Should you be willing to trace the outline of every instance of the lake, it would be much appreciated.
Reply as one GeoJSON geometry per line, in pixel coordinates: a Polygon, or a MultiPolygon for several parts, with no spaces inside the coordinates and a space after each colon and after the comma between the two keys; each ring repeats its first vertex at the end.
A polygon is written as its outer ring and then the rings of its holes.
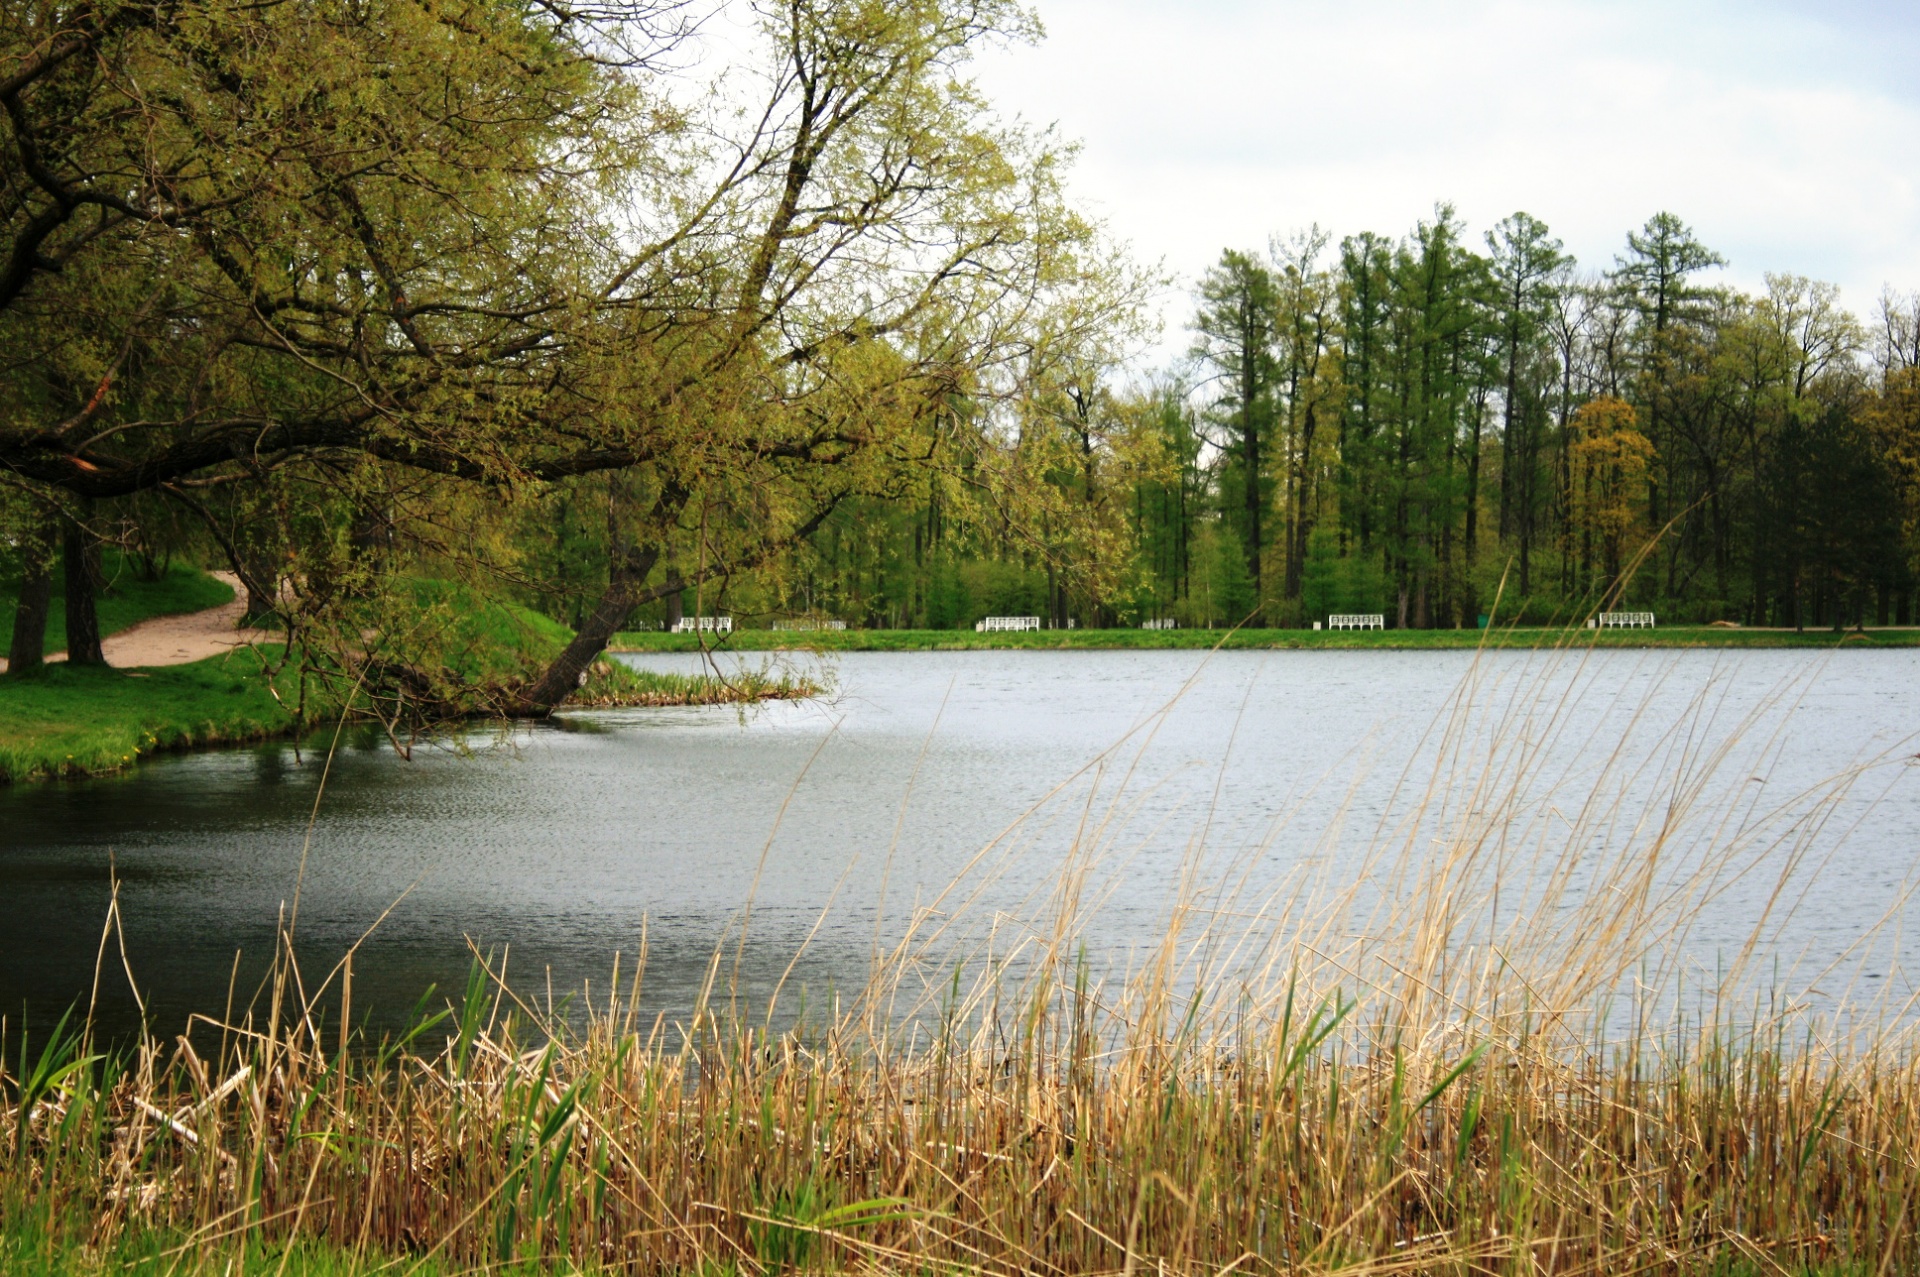
{"type": "MultiPolygon", "coordinates": [[[[1122,970],[1152,950],[1176,904],[1202,913],[1217,936],[1273,933],[1347,879],[1340,932],[1355,944],[1390,917],[1424,862],[1471,843],[1493,921],[1534,910],[1573,919],[1596,892],[1627,892],[1616,867],[1658,844],[1641,907],[1684,911],[1683,925],[1648,924],[1699,970],[1717,969],[1743,952],[1771,967],[1897,1000],[1913,991],[1896,949],[1914,937],[1901,909],[1920,851],[1920,792],[1911,763],[1920,722],[1920,651],[1535,653],[1343,652],[1013,652],[845,654],[825,665],[831,696],[758,707],[599,711],[396,754],[384,740],[350,733],[327,765],[330,738],[156,759],[121,777],[0,788],[0,1010],[41,1024],[91,995],[113,875],[118,875],[123,931],[99,964],[99,1016],[112,1028],[137,1023],[128,968],[159,1031],[178,1032],[188,1013],[247,1003],[281,920],[293,916],[304,969],[319,972],[378,922],[355,959],[355,1007],[377,1026],[394,1023],[430,983],[457,985],[476,951],[494,954],[528,993],[605,990],[615,953],[648,948],[643,1006],[674,1016],[691,1004],[727,936],[719,980],[761,1000],[788,972],[789,1004],[860,986],[875,948],[895,944],[918,906],[928,952],[1065,934],[1103,970],[1122,970]]],[[[651,668],[692,669],[697,657],[632,656],[651,668]]]]}

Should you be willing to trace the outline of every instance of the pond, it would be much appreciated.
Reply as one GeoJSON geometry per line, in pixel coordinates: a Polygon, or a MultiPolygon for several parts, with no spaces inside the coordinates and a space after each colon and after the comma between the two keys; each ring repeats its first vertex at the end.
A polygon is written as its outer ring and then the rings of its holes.
{"type": "MultiPolygon", "coordinates": [[[[856,988],[918,910],[928,949],[1064,934],[1089,960],[1119,971],[1154,949],[1176,904],[1198,908],[1219,927],[1279,929],[1303,907],[1301,883],[1352,878],[1342,927],[1359,936],[1408,890],[1404,867],[1464,846],[1496,848],[1509,897],[1492,911],[1564,910],[1588,890],[1620,890],[1608,867],[1658,843],[1662,899],[1686,898],[1684,925],[1660,933],[1709,970],[1753,946],[1774,971],[1844,971],[1898,999],[1912,988],[1895,950],[1912,932],[1900,910],[1920,850],[1920,789],[1910,765],[1920,724],[1920,651],[1575,653],[1317,652],[1003,652],[844,654],[825,667],[830,696],[758,707],[593,711],[397,754],[383,739],[349,734],[327,761],[330,738],[156,759],[121,777],[0,789],[0,1011],[40,1024],[91,998],[108,1027],[137,1024],[136,987],[157,1030],[176,1033],[188,1014],[247,1004],[282,921],[292,921],[304,970],[322,971],[357,940],[353,1005],[377,1027],[396,1022],[432,982],[449,991],[483,952],[541,1000],[585,987],[603,997],[616,954],[646,949],[645,1009],[682,1015],[709,977],[760,1000],[785,977],[790,1002],[856,988]],[[116,877],[122,927],[103,947],[103,926],[116,877]],[[1541,856],[1573,866],[1559,886],[1544,885],[1541,856]]],[[[695,657],[626,657],[658,668],[689,668],[695,657]]]]}

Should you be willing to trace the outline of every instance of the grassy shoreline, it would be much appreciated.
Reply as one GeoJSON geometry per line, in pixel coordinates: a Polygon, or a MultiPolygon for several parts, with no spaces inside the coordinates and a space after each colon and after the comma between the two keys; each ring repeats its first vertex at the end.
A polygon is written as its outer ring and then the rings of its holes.
{"type": "MultiPolygon", "coordinates": [[[[310,706],[304,719],[292,711],[299,701],[298,672],[286,669],[273,685],[262,670],[278,649],[245,650],[189,664],[141,669],[72,668],[60,663],[22,678],[0,678],[0,784],[46,779],[80,779],[122,771],[153,755],[290,738],[334,717],[339,709],[310,706]]],[[[748,673],[726,679],[636,671],[608,663],[562,712],[611,708],[735,704],[813,696],[818,690],[804,681],[748,673]]]]}
{"type": "MultiPolygon", "coordinates": [[[[1217,646],[1231,650],[1470,650],[1481,648],[1524,649],[1591,646],[1640,649],[1719,648],[1908,648],[1920,646],[1920,628],[1869,628],[1865,632],[1687,626],[1670,626],[1649,630],[1592,631],[1557,627],[1521,627],[1479,630],[1304,631],[1295,629],[1191,630],[1082,629],[997,633],[937,630],[859,630],[803,632],[737,629],[720,641],[705,635],[704,646],[711,650],[756,651],[1176,650],[1206,650],[1217,646]]],[[[702,635],[623,631],[609,651],[628,653],[699,651],[702,635]]]]}
{"type": "MultiPolygon", "coordinates": [[[[59,662],[22,675],[0,675],[0,784],[43,779],[78,779],[121,771],[156,753],[248,744],[292,737],[338,715],[339,705],[314,700],[312,684],[303,709],[298,669],[287,668],[270,680],[266,671],[280,660],[280,646],[268,644],[179,665],[136,668],[74,668],[59,662]]],[[[452,667],[482,686],[510,686],[556,655],[573,636],[564,626],[527,610],[494,603],[448,582],[415,582],[414,614],[438,619],[452,667]]],[[[563,710],[741,703],[816,695],[817,689],[802,679],[748,672],[719,677],[633,670],[617,662],[602,660],[563,710]]],[[[234,598],[231,587],[207,574],[179,565],[158,583],[128,582],[101,602],[102,631],[113,633],[148,619],[222,606],[234,598]]],[[[11,600],[0,592],[0,625],[12,626],[11,600]]]]}
{"type": "Polygon", "coordinates": [[[0,678],[0,783],[47,778],[78,778],[120,771],[153,754],[213,746],[251,743],[296,732],[301,725],[289,708],[299,695],[285,673],[277,690],[262,673],[263,654],[237,649],[231,653],[184,665],[143,669],[77,668],[58,663],[28,675],[0,678]]]}
{"type": "MultiPolygon", "coordinates": [[[[79,779],[122,771],[155,754],[246,744],[292,737],[336,716],[339,707],[308,705],[304,719],[293,712],[300,699],[297,670],[287,669],[271,682],[263,670],[279,655],[276,647],[242,649],[194,663],[141,669],[74,668],[58,663],[23,677],[0,677],[0,784],[46,779],[79,779]]],[[[725,679],[631,670],[605,661],[563,712],[610,708],[734,704],[817,695],[813,685],[787,677],[745,673],[725,679]]]]}

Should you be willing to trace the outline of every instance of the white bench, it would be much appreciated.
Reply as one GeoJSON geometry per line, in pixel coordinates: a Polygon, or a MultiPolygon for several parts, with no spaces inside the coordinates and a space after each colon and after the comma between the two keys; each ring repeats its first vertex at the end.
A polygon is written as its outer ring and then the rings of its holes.
{"type": "Polygon", "coordinates": [[[1037,616],[989,616],[976,623],[976,632],[994,632],[1040,630],[1042,620],[1037,616]]]}
{"type": "Polygon", "coordinates": [[[733,619],[729,616],[711,617],[701,616],[699,617],[683,617],[672,625],[670,632],[677,633],[686,633],[702,631],[721,633],[730,633],[733,626],[733,619]]]}
{"type": "Polygon", "coordinates": [[[1329,616],[1327,626],[1328,630],[1349,629],[1373,629],[1384,630],[1384,614],[1334,614],[1329,616]]]}
{"type": "Polygon", "coordinates": [[[1597,618],[1588,620],[1588,628],[1655,628],[1655,614],[1651,612],[1602,612],[1597,618]]]}
{"type": "Polygon", "coordinates": [[[1173,618],[1160,618],[1143,621],[1140,626],[1143,630],[1172,630],[1177,628],[1177,621],[1173,618]]]}

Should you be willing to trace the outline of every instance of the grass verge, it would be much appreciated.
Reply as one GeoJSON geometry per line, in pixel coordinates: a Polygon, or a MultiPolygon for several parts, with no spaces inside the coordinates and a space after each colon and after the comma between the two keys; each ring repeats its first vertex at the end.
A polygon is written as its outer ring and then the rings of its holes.
{"type": "MultiPolygon", "coordinates": [[[[1612,630],[1601,633],[1552,627],[1502,628],[1487,634],[1474,630],[1311,631],[1276,629],[1143,631],[1131,629],[1052,630],[1006,633],[934,630],[862,630],[803,632],[737,629],[721,641],[705,636],[707,648],[738,651],[1157,650],[1253,649],[1270,650],[1473,650],[1482,647],[1540,649],[1585,645],[1628,648],[1830,648],[1838,646],[1902,648],[1920,646],[1920,628],[1885,628],[1843,633],[1702,626],[1665,626],[1652,630],[1612,630]]],[[[615,650],[639,652],[687,652],[701,650],[701,635],[627,631],[616,637],[615,650]]]]}
{"type": "MultiPolygon", "coordinates": [[[[294,712],[302,705],[298,670],[289,666],[272,685],[262,670],[280,651],[270,646],[256,651],[241,650],[189,664],[141,669],[79,668],[56,663],[24,676],[0,676],[0,783],[46,778],[74,778],[115,772],[157,752],[246,743],[288,735],[336,713],[350,679],[310,683],[304,723],[294,712]],[[342,692],[329,709],[325,687],[342,692]]],[[[552,658],[571,636],[565,628],[531,611],[491,602],[458,586],[421,582],[415,616],[422,627],[432,627],[436,654],[456,680],[487,681],[517,679],[552,658]]],[[[809,697],[819,690],[804,679],[765,671],[688,675],[635,670],[617,661],[598,661],[568,708],[726,704],[809,697]]],[[[209,593],[182,576],[173,593],[148,597],[198,605],[209,593]]],[[[233,596],[223,583],[201,576],[225,595],[205,605],[217,606],[233,596]]]]}
{"type": "Polygon", "coordinates": [[[261,671],[261,655],[241,650],[185,665],[136,670],[52,665],[28,675],[0,678],[0,781],[97,774],[121,769],[152,753],[202,746],[255,741],[292,732],[298,725],[288,706],[298,698],[289,675],[282,674],[281,701],[261,671]]]}

